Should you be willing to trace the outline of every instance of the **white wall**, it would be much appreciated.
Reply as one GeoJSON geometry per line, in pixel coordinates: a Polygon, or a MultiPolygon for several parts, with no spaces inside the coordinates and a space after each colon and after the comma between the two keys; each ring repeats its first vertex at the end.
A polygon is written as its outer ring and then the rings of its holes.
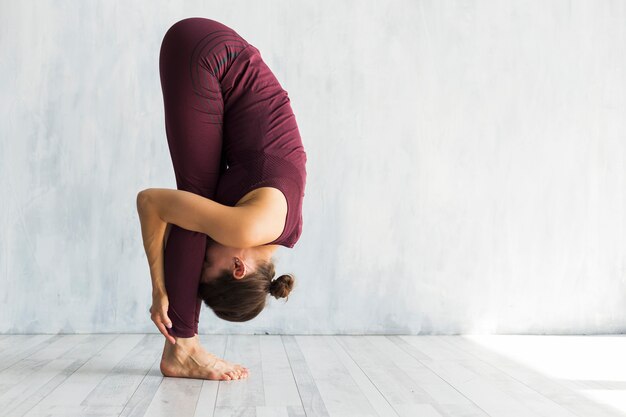
{"type": "Polygon", "coordinates": [[[173,22],[189,16],[206,16],[230,25],[258,49],[290,95],[308,157],[303,236],[294,250],[279,248],[278,272],[296,272],[299,284],[287,303],[272,299],[263,315],[243,325],[220,321],[204,306],[200,332],[371,333],[600,333],[625,331],[626,317],[626,121],[626,8],[622,1],[319,1],[98,1],[1,1],[0,15],[0,332],[135,332],[156,331],[149,318],[150,280],[134,204],[137,190],[149,187],[176,188],[165,138],[157,57],[163,34],[173,22]]]}

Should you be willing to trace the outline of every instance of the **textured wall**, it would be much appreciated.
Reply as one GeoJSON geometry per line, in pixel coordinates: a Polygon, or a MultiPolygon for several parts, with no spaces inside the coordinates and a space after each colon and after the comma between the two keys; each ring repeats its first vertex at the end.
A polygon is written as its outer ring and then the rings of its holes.
{"type": "Polygon", "coordinates": [[[587,333],[623,331],[626,320],[626,179],[626,58],[625,3],[618,1],[355,1],[96,1],[0,2],[0,332],[140,332],[156,330],[149,319],[150,281],[134,204],[137,190],[149,187],[176,188],[164,132],[157,57],[162,36],[170,25],[184,17],[205,16],[228,24],[258,48],[287,91],[299,123],[309,162],[302,237],[295,249],[278,249],[278,272],[296,272],[299,284],[287,303],[271,299],[268,309],[252,322],[236,324],[220,321],[205,307],[201,319],[201,332],[368,333],[587,333]]]}

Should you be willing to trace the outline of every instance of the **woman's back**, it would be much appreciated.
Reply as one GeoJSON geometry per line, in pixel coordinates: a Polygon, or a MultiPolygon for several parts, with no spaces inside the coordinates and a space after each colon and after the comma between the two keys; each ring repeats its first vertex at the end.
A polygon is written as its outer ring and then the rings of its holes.
{"type": "Polygon", "coordinates": [[[226,169],[221,173],[216,193],[215,200],[223,204],[233,206],[247,193],[260,187],[275,187],[284,193],[288,206],[286,223],[282,234],[270,244],[279,244],[292,248],[302,233],[302,205],[306,181],[306,164],[307,158],[288,94],[282,87],[262,58],[257,48],[249,43],[231,63],[221,82],[224,103],[223,146],[222,157],[226,169]]]}

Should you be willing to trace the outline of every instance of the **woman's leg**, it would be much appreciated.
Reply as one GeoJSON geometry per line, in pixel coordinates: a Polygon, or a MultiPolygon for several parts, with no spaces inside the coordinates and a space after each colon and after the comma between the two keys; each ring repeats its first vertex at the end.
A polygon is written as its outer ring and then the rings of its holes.
{"type": "MultiPolygon", "coordinates": [[[[199,18],[189,18],[176,23],[168,30],[162,42],[159,60],[159,67],[164,104],[166,133],[178,189],[195,193],[208,198],[214,197],[221,169],[222,135],[224,105],[219,81],[225,65],[229,64],[234,52],[246,43],[232,30],[216,21],[199,18]]],[[[172,225],[164,255],[165,285],[169,300],[168,316],[173,323],[169,333],[178,337],[193,337],[197,332],[201,301],[197,294],[208,236],[172,225]]]]}

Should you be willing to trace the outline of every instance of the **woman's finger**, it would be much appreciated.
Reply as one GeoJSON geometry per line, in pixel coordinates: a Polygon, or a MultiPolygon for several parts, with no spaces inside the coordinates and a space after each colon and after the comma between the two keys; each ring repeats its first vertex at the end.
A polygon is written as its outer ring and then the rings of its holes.
{"type": "Polygon", "coordinates": [[[161,333],[166,337],[168,336],[167,330],[166,330],[165,326],[161,323],[159,318],[157,317],[153,320],[156,326],[161,333]]]}
{"type": "Polygon", "coordinates": [[[169,334],[165,326],[161,321],[161,318],[157,316],[157,319],[153,320],[159,330],[166,338],[169,341],[173,344],[177,343],[176,342],[175,338],[169,334]]]}
{"type": "Polygon", "coordinates": [[[165,325],[166,327],[171,328],[172,326],[171,320],[169,318],[167,314],[168,306],[164,307],[161,314],[162,316],[162,321],[165,325]]]}
{"type": "Polygon", "coordinates": [[[170,335],[165,327],[162,323],[160,323],[161,331],[161,332],[166,338],[170,343],[174,344],[176,343],[176,339],[174,337],[170,335]]]}

